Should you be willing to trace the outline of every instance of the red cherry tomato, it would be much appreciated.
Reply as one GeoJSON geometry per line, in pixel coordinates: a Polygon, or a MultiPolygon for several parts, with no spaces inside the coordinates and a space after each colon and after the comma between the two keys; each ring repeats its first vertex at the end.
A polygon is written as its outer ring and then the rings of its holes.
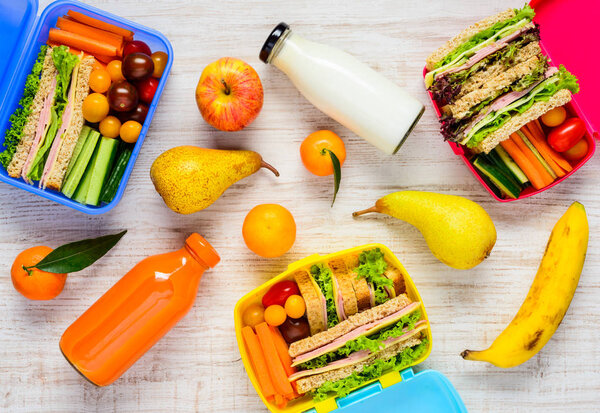
{"type": "Polygon", "coordinates": [[[263,306],[266,308],[272,305],[278,305],[283,307],[288,297],[292,295],[300,295],[300,293],[297,284],[293,281],[282,281],[272,286],[267,293],[263,296],[262,301],[263,306]]]}
{"type": "Polygon", "coordinates": [[[126,43],[123,52],[123,58],[128,55],[132,53],[143,53],[149,56],[152,54],[150,47],[144,42],[139,40],[134,40],[126,43]]]}
{"type": "Polygon", "coordinates": [[[569,118],[560,125],[552,129],[548,137],[548,142],[552,148],[558,152],[563,152],[568,150],[574,146],[578,142],[582,139],[586,131],[584,122],[578,118],[569,118]]]}
{"type": "Polygon", "coordinates": [[[138,93],[139,91],[139,97],[141,101],[150,104],[156,92],[159,82],[159,80],[153,77],[150,77],[137,83],[138,93]]]}

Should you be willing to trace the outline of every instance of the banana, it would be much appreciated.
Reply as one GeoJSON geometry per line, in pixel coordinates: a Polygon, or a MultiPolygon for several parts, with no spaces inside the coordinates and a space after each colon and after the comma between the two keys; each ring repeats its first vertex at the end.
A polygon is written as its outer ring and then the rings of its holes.
{"type": "Polygon", "coordinates": [[[536,276],[525,300],[512,321],[487,350],[479,351],[464,350],[461,355],[465,360],[486,361],[498,367],[509,368],[522,364],[539,352],[552,336],[565,315],[577,287],[584,263],[588,244],[589,229],[585,207],[581,204],[575,201],[556,224],[552,232],[536,276]]]}

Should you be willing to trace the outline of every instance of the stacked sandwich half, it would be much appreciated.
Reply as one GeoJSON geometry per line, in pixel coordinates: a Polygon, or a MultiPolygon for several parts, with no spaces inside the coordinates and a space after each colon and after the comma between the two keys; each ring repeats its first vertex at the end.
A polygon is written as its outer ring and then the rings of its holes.
{"type": "Polygon", "coordinates": [[[577,79],[563,68],[551,67],[541,50],[539,28],[532,21],[535,12],[527,5],[521,9],[510,9],[473,24],[428,57],[425,84],[442,110],[441,131],[446,139],[466,146],[476,152],[488,152],[524,125],[551,109],[563,105],[571,100],[571,94],[578,91],[577,79]]]}
{"type": "Polygon", "coordinates": [[[89,56],[85,58],[71,54],[66,46],[48,47],[42,49],[45,54],[38,88],[32,102],[29,115],[25,122],[16,151],[7,167],[8,175],[15,178],[22,178],[28,183],[33,184],[33,181],[38,181],[41,188],[61,189],[65,175],[84,123],[82,112],[82,105],[89,92],[89,79],[95,59],[89,56]]]}
{"type": "Polygon", "coordinates": [[[412,364],[426,353],[428,346],[427,333],[428,323],[422,318],[420,303],[412,301],[407,297],[403,272],[387,260],[382,251],[377,248],[353,255],[348,255],[296,272],[294,276],[306,304],[306,313],[312,335],[290,345],[289,354],[297,371],[288,378],[295,383],[299,394],[311,392],[315,400],[323,400],[333,393],[339,396],[345,396],[353,389],[392,370],[399,370],[412,364]]]}

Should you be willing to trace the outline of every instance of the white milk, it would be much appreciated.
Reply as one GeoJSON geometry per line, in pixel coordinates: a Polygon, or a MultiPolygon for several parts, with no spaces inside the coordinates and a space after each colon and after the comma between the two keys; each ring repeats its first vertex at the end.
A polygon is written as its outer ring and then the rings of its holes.
{"type": "Polygon", "coordinates": [[[393,154],[398,150],[424,111],[424,106],[404,90],[346,52],[321,44],[306,40],[294,33],[285,25],[268,55],[264,55],[267,63],[272,63],[287,75],[298,89],[312,104],[331,117],[386,153],[393,154]]]}

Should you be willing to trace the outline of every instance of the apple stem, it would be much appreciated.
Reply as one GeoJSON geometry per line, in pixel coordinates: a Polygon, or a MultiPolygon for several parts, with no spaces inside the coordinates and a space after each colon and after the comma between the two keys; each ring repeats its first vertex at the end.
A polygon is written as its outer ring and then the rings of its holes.
{"type": "Polygon", "coordinates": [[[373,206],[373,207],[359,211],[353,212],[352,215],[354,217],[373,212],[379,212],[379,210],[377,206],[373,206]]]}
{"type": "Polygon", "coordinates": [[[229,95],[231,92],[231,90],[227,83],[226,83],[224,79],[221,79],[221,82],[224,88],[225,88],[224,91],[225,95],[229,95]]]}
{"type": "Polygon", "coordinates": [[[273,172],[275,176],[279,177],[280,175],[278,171],[271,165],[263,160],[261,160],[261,165],[260,163],[261,168],[265,168],[273,172]]]}

